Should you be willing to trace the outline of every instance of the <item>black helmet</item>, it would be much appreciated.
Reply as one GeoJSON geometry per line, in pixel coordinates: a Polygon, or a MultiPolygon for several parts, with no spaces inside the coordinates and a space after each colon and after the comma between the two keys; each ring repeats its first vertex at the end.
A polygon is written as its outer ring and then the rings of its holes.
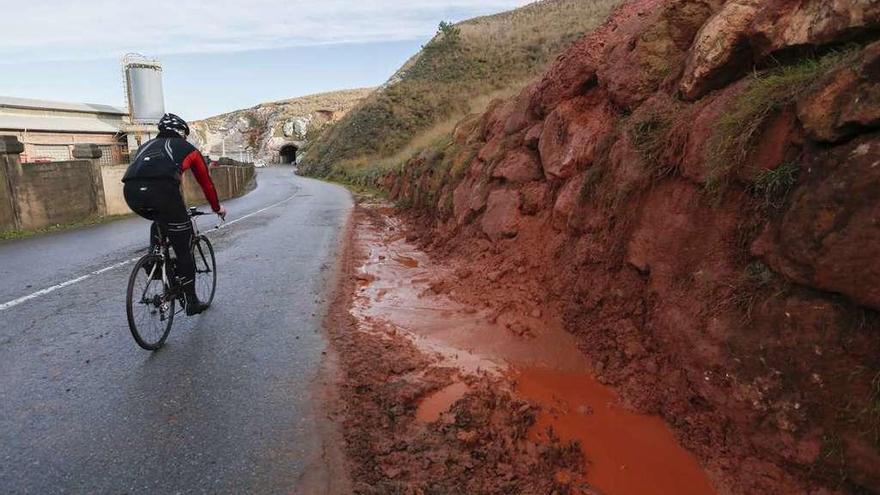
{"type": "Polygon", "coordinates": [[[172,113],[166,113],[160,120],[158,124],[158,129],[161,131],[171,130],[176,132],[185,138],[189,135],[190,131],[188,124],[183,119],[172,113]]]}

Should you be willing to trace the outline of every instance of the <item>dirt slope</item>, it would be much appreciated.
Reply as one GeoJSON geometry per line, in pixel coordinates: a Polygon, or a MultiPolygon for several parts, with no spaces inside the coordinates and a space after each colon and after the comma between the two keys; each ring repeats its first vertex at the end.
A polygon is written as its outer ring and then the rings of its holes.
{"type": "Polygon", "coordinates": [[[449,278],[457,294],[493,305],[521,330],[534,306],[563,319],[602,381],[616,386],[635,409],[663,416],[675,429],[682,444],[696,454],[724,493],[877,493],[880,487],[880,90],[880,3],[851,0],[637,0],[620,6],[605,24],[581,40],[517,97],[495,102],[486,113],[463,120],[448,139],[417,154],[401,171],[388,174],[378,184],[420,221],[423,246],[450,263],[465,261],[478,276],[449,278]]]}

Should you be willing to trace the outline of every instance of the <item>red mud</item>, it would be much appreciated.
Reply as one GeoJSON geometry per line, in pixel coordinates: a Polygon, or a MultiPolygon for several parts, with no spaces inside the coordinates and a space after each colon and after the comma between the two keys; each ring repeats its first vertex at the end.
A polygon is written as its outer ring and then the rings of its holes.
{"type": "Polygon", "coordinates": [[[583,448],[587,461],[587,482],[609,495],[677,494],[682,495],[702,495],[715,493],[693,456],[679,447],[669,428],[660,418],[633,413],[621,406],[615,393],[589,375],[544,369],[529,368],[515,372],[516,391],[524,397],[543,405],[532,432],[537,438],[544,438],[543,432],[550,427],[562,440],[577,440],[583,448]]]}
{"type": "MultiPolygon", "coordinates": [[[[447,296],[450,289],[442,281],[452,274],[434,262],[399,235],[400,221],[373,209],[373,223],[360,222],[355,235],[356,245],[366,256],[358,268],[357,279],[362,282],[353,301],[352,314],[357,319],[383,329],[388,334],[408,339],[428,355],[440,356],[444,363],[470,375],[488,372],[512,384],[516,394],[540,406],[536,422],[529,430],[529,438],[542,443],[552,440],[577,441],[585,455],[583,468],[588,483],[607,495],[652,494],[713,494],[714,490],[693,456],[680,447],[668,426],[660,418],[633,413],[622,406],[613,391],[597,382],[589,372],[589,365],[570,335],[551,317],[534,312],[529,318],[506,321],[505,315],[453,301],[447,296]]],[[[465,382],[455,381],[421,398],[414,417],[423,424],[437,421],[471,390],[465,382]]]]}
{"type": "Polygon", "coordinates": [[[455,382],[449,385],[425,398],[420,403],[416,412],[416,419],[424,423],[430,423],[439,420],[442,414],[448,411],[454,403],[461,399],[470,390],[468,386],[461,382],[455,382]]]}
{"type": "MultiPolygon", "coordinates": [[[[369,259],[386,261],[404,273],[414,270],[394,261],[387,251],[368,259],[365,242],[348,242],[342,258],[340,281],[325,323],[334,354],[339,361],[336,401],[327,401],[329,411],[340,423],[353,493],[366,495],[407,494],[569,494],[596,495],[583,480],[584,459],[578,446],[552,438],[539,442],[529,439],[528,429],[535,423],[536,406],[512,396],[509,386],[486,359],[447,347],[440,354],[440,343],[430,350],[415,347],[411,333],[377,316],[365,314],[371,300],[399,300],[400,294],[412,289],[410,281],[381,278],[356,270],[369,259]],[[465,383],[468,390],[461,394],[454,383],[465,383]],[[449,363],[464,365],[460,371],[449,363]]],[[[354,216],[360,232],[373,233],[377,214],[358,208],[354,216]]],[[[410,307],[398,315],[418,315],[418,309],[410,307]]],[[[396,234],[389,228],[386,242],[396,234]]],[[[427,287],[427,280],[416,282],[427,287]]],[[[426,298],[429,310],[432,297],[426,298]]]]}

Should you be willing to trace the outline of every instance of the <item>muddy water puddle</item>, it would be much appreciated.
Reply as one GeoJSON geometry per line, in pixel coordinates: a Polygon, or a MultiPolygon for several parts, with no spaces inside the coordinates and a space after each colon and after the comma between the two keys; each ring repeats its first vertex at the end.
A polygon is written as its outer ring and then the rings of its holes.
{"type": "Polygon", "coordinates": [[[470,390],[468,386],[461,382],[454,382],[454,383],[426,397],[419,405],[416,412],[416,419],[421,422],[426,423],[437,421],[443,413],[449,410],[453,404],[463,397],[470,390]]]}
{"type": "MultiPolygon", "coordinates": [[[[453,276],[445,267],[434,266],[425,254],[405,241],[395,220],[384,216],[390,227],[384,231],[379,227],[362,225],[356,240],[368,255],[358,276],[361,285],[351,312],[362,321],[377,323],[410,339],[425,352],[443,357],[446,364],[461,369],[463,373],[487,372],[507,376],[514,382],[516,394],[540,404],[542,409],[531,432],[534,439],[541,439],[549,426],[561,440],[579,440],[587,460],[587,481],[607,495],[654,494],[714,494],[712,488],[693,456],[679,446],[668,426],[660,418],[633,413],[621,406],[614,392],[594,379],[588,363],[571,335],[564,331],[561,324],[546,316],[527,338],[518,337],[502,325],[495,323],[486,310],[476,310],[432,291],[432,283],[453,276]]],[[[467,385],[458,381],[422,399],[415,416],[421,422],[434,422],[468,391],[467,385]]]]}
{"type": "Polygon", "coordinates": [[[588,375],[547,369],[527,368],[513,371],[517,393],[544,406],[531,433],[536,438],[542,438],[549,427],[563,440],[579,440],[588,460],[587,480],[606,494],[625,495],[662,494],[696,495],[713,494],[713,489],[694,458],[679,446],[666,424],[659,418],[634,413],[621,407],[615,393],[588,375]]]}

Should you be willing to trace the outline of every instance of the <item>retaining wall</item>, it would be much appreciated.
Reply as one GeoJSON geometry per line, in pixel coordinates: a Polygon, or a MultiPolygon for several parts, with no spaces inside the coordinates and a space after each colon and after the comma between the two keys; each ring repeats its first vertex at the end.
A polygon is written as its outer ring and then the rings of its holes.
{"type": "MultiPolygon", "coordinates": [[[[78,145],[74,152],[76,160],[36,164],[21,164],[19,156],[23,148],[16,138],[11,136],[0,136],[0,231],[37,229],[56,224],[67,224],[97,217],[130,213],[123,196],[121,179],[128,165],[102,166],[98,163],[102,153],[96,145],[78,145]]],[[[254,176],[254,168],[250,166],[222,166],[209,169],[221,200],[239,196],[245,192],[254,176]]],[[[205,200],[200,188],[190,174],[186,174],[182,186],[184,195],[189,204],[203,204],[205,200]]]]}

